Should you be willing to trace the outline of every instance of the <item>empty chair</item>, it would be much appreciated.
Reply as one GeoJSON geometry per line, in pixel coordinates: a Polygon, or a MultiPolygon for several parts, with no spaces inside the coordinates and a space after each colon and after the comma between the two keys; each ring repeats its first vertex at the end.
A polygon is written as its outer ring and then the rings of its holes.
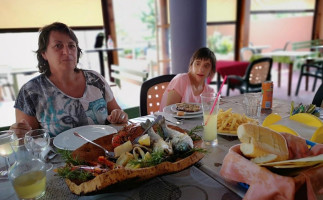
{"type": "Polygon", "coordinates": [[[313,93],[314,92],[316,87],[317,79],[321,79],[322,83],[323,81],[323,61],[316,61],[318,62],[306,63],[301,66],[300,74],[296,90],[295,95],[296,96],[298,95],[302,79],[304,76],[307,77],[315,77],[312,89],[313,93]]]}
{"type": "Polygon", "coordinates": [[[291,41],[287,41],[284,46],[283,48],[274,49],[273,51],[286,51],[291,44],[291,41]]]}
{"type": "Polygon", "coordinates": [[[163,94],[169,83],[175,76],[176,75],[160,75],[162,76],[155,77],[144,82],[141,87],[140,96],[140,115],[143,116],[148,115],[146,114],[151,114],[158,111],[160,106],[160,104],[163,94]]]}
{"type": "Polygon", "coordinates": [[[268,81],[272,79],[271,78],[272,58],[262,58],[255,60],[249,64],[244,76],[242,77],[235,75],[229,75],[227,78],[227,94],[225,95],[229,96],[229,93],[230,89],[235,89],[235,88],[239,89],[240,93],[259,92],[261,91],[262,84],[264,81],[268,81]]]}
{"type": "Polygon", "coordinates": [[[249,47],[244,47],[240,49],[240,60],[243,61],[249,61],[256,52],[253,48],[249,47]]]}
{"type": "Polygon", "coordinates": [[[316,93],[313,99],[312,104],[313,104],[319,107],[323,107],[323,83],[322,83],[316,93]]]}
{"type": "Polygon", "coordinates": [[[13,100],[15,100],[15,95],[12,82],[11,84],[9,80],[9,73],[8,69],[4,68],[7,66],[1,66],[0,81],[0,101],[5,99],[3,98],[8,95],[8,91],[10,94],[10,98],[13,100]]]}

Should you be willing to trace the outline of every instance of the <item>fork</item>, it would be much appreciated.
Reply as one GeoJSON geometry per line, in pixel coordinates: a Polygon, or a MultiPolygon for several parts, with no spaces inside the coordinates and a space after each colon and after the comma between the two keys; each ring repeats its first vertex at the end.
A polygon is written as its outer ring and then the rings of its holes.
{"type": "Polygon", "coordinates": [[[105,153],[106,157],[113,158],[115,157],[114,152],[110,152],[100,145],[96,143],[95,143],[92,141],[79,134],[76,132],[74,132],[74,135],[81,138],[86,141],[102,149],[105,153]]]}

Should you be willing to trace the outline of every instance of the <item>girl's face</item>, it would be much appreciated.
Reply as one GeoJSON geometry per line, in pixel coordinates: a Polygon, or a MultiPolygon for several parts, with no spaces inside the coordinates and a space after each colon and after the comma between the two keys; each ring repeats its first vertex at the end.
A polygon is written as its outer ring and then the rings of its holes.
{"type": "Polygon", "coordinates": [[[56,31],[52,31],[50,34],[49,38],[49,42],[46,50],[42,55],[44,59],[48,61],[51,71],[52,72],[56,70],[74,70],[77,64],[77,48],[76,44],[67,34],[56,31]]]}
{"type": "Polygon", "coordinates": [[[190,65],[190,70],[189,70],[196,79],[198,81],[203,81],[210,75],[212,66],[210,59],[195,59],[193,63],[191,67],[190,65]]]}

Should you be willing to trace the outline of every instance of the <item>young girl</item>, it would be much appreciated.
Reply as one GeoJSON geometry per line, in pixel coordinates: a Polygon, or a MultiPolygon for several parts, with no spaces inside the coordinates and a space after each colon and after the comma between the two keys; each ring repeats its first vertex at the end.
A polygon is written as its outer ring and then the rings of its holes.
{"type": "Polygon", "coordinates": [[[193,55],[190,60],[189,70],[188,73],[182,73],[175,76],[166,89],[163,95],[160,107],[160,111],[163,111],[163,107],[173,104],[183,102],[190,103],[194,102],[199,103],[201,102],[200,94],[205,93],[214,92],[213,88],[212,88],[206,84],[206,80],[209,76],[212,79],[215,73],[216,68],[215,64],[216,58],[213,52],[209,48],[204,47],[197,50],[193,55]]]}

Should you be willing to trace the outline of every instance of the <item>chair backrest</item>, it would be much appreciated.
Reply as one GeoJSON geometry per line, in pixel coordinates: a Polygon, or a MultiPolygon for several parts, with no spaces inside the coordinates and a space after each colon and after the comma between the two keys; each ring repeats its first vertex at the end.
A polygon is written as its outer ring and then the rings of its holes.
{"type": "Polygon", "coordinates": [[[255,60],[249,64],[248,68],[247,68],[245,76],[246,76],[247,85],[250,87],[259,87],[264,81],[268,81],[271,80],[271,75],[272,61],[273,63],[272,58],[267,57],[263,58],[262,58],[255,60]]]}
{"type": "Polygon", "coordinates": [[[254,49],[249,47],[244,47],[240,49],[240,60],[243,61],[249,61],[254,54],[256,53],[254,49]]]}
{"type": "Polygon", "coordinates": [[[144,82],[141,87],[140,98],[140,115],[143,116],[149,114],[151,114],[159,110],[160,104],[163,94],[169,83],[176,75],[160,75],[162,76],[155,77],[144,82]]]}
{"type": "Polygon", "coordinates": [[[322,82],[314,97],[312,103],[313,104],[319,107],[322,107],[323,109],[323,84],[322,82]]]}

